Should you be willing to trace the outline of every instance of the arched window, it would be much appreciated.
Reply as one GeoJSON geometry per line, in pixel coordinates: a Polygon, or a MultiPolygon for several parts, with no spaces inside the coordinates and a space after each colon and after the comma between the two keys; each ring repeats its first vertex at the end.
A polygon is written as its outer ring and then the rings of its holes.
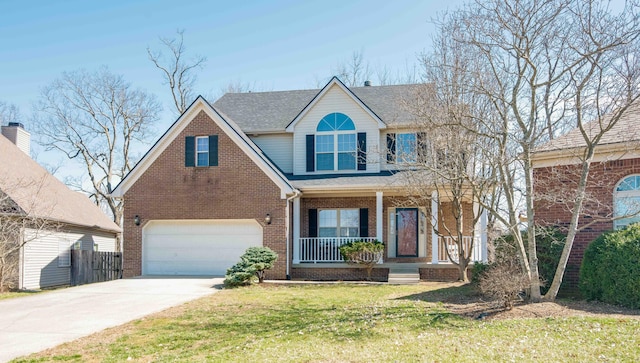
{"type": "Polygon", "coordinates": [[[615,189],[613,198],[614,204],[614,217],[625,217],[614,221],[614,229],[619,229],[625,227],[630,224],[635,223],[640,221],[640,175],[632,175],[626,177],[618,183],[615,189]]]}
{"type": "Polygon", "coordinates": [[[323,117],[319,122],[316,129],[315,152],[317,170],[356,170],[357,141],[354,122],[347,115],[340,113],[332,113],[323,117]]]}

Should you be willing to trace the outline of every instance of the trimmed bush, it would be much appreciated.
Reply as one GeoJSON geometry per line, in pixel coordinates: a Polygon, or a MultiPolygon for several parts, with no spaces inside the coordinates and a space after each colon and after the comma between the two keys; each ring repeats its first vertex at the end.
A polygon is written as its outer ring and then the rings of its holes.
{"type": "Polygon", "coordinates": [[[384,244],[379,241],[368,241],[360,240],[347,243],[339,247],[340,252],[344,260],[349,263],[361,265],[367,270],[367,279],[371,281],[371,275],[373,267],[378,263],[382,257],[384,249],[384,244]]]}
{"type": "Polygon", "coordinates": [[[585,252],[580,272],[579,288],[587,300],[597,300],[608,303],[620,305],[636,309],[640,308],[640,224],[633,224],[624,229],[605,233],[590,243],[585,252]]]}
{"type": "Polygon", "coordinates": [[[249,247],[241,257],[241,261],[227,270],[224,282],[226,287],[233,287],[251,284],[253,280],[257,279],[259,283],[263,283],[265,271],[272,268],[278,256],[274,251],[267,247],[249,247]]]}

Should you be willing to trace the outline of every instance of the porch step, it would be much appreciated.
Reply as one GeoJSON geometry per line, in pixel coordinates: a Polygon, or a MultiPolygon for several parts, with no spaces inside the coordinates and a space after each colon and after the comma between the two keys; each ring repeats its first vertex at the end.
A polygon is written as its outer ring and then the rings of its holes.
{"type": "Polygon", "coordinates": [[[420,280],[419,268],[411,268],[403,267],[399,268],[395,267],[389,269],[388,282],[390,284],[419,284],[420,280]]]}

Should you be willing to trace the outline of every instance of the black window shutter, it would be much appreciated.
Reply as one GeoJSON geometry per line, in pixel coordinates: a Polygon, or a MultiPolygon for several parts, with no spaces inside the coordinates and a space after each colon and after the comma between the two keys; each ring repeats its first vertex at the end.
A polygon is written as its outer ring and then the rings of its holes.
{"type": "Polygon", "coordinates": [[[366,133],[358,133],[357,136],[358,149],[357,156],[357,170],[366,170],[366,133]]]}
{"type": "Polygon", "coordinates": [[[309,227],[308,236],[311,237],[318,237],[318,210],[316,209],[309,209],[308,212],[309,221],[308,225],[309,227]]]}
{"type": "Polygon", "coordinates": [[[418,162],[425,162],[427,157],[427,133],[425,132],[418,132],[416,135],[416,144],[417,142],[416,148],[417,158],[418,162]]]}
{"type": "Polygon", "coordinates": [[[360,211],[360,237],[368,237],[368,208],[362,208],[358,211],[360,211]]]}
{"type": "Polygon", "coordinates": [[[188,167],[194,167],[195,165],[195,137],[191,136],[187,136],[185,139],[185,166],[188,167]]]}
{"type": "Polygon", "coordinates": [[[218,135],[210,135],[209,138],[209,166],[218,166],[218,135]]]}
{"type": "Polygon", "coordinates": [[[312,135],[306,135],[306,171],[309,172],[315,171],[315,135],[311,134],[312,135]]]}
{"type": "Polygon", "coordinates": [[[387,162],[393,162],[395,161],[396,149],[396,144],[395,140],[396,138],[396,134],[394,133],[388,133],[387,136],[387,162]]]}

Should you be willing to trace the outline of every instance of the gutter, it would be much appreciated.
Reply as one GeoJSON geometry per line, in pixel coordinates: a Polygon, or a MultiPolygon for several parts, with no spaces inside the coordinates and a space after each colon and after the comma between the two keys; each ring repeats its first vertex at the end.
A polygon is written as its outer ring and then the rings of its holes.
{"type": "Polygon", "coordinates": [[[290,203],[294,198],[298,198],[303,194],[298,190],[293,188],[293,196],[287,197],[286,201],[285,216],[286,224],[285,228],[286,234],[286,279],[291,281],[290,269],[291,271],[290,262],[290,227],[291,223],[290,218],[290,203]]]}

